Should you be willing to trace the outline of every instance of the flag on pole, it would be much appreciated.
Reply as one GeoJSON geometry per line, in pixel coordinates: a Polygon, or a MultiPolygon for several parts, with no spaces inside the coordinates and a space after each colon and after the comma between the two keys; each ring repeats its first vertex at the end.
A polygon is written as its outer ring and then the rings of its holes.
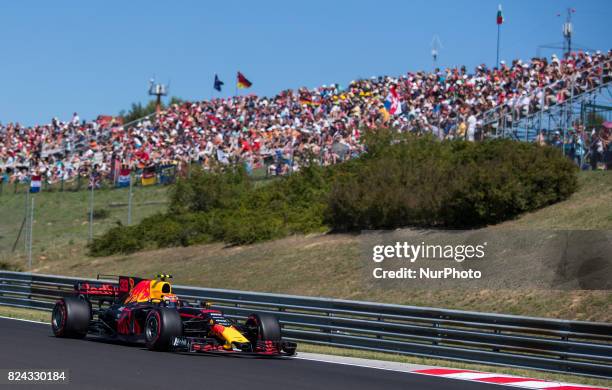
{"type": "Polygon", "coordinates": [[[221,163],[225,165],[229,164],[229,162],[228,155],[221,149],[217,149],[217,160],[221,163]]]}
{"type": "Polygon", "coordinates": [[[252,86],[252,83],[240,72],[238,72],[237,75],[237,87],[241,89],[248,88],[252,86]]]}
{"type": "Polygon", "coordinates": [[[225,84],[219,79],[217,74],[215,74],[214,82],[214,86],[213,88],[218,91],[221,92],[222,86],[225,84]]]}
{"type": "Polygon", "coordinates": [[[40,192],[41,184],[41,176],[39,175],[33,175],[31,176],[30,185],[30,193],[36,193],[40,192]]]}
{"type": "Polygon", "coordinates": [[[143,170],[141,178],[141,184],[144,186],[152,185],[156,184],[156,171],[155,166],[146,166],[143,170]]]}
{"type": "Polygon", "coordinates": [[[100,188],[100,186],[101,176],[99,172],[93,172],[91,173],[89,178],[88,189],[92,189],[100,188]]]}
{"type": "Polygon", "coordinates": [[[131,170],[128,168],[121,168],[120,171],[117,182],[117,187],[129,187],[131,179],[131,170]]]}
{"type": "Polygon", "coordinates": [[[175,180],[177,171],[177,168],[175,164],[167,164],[160,166],[160,174],[159,181],[161,185],[173,184],[175,180]]]}
{"type": "Polygon", "coordinates": [[[501,4],[499,4],[497,13],[496,20],[497,25],[499,25],[503,24],[504,20],[502,12],[502,8],[501,4]]]}
{"type": "Polygon", "coordinates": [[[387,112],[392,115],[400,115],[402,112],[401,102],[400,101],[399,96],[394,86],[392,86],[388,95],[384,103],[384,106],[387,112]]]}

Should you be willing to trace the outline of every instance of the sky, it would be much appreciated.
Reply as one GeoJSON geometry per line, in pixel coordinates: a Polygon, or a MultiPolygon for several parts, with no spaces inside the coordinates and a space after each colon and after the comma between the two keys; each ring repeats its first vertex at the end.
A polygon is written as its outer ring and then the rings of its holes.
{"type": "MultiPolygon", "coordinates": [[[[100,114],[115,115],[135,102],[147,102],[148,79],[155,77],[158,82],[169,83],[169,94],[189,101],[234,95],[236,71],[241,71],[253,84],[251,89],[239,92],[270,96],[288,88],[311,87],[334,83],[346,86],[353,79],[382,75],[397,76],[411,71],[432,70],[431,44],[435,34],[440,40],[438,66],[466,65],[469,70],[482,63],[491,66],[495,64],[497,31],[495,20],[499,0],[402,0],[216,1],[67,1],[21,0],[1,3],[0,44],[0,123],[17,122],[26,125],[49,123],[53,116],[67,121],[77,111],[82,119],[94,119],[100,114]],[[213,94],[212,85],[215,72],[225,82],[224,91],[213,94]]],[[[612,15],[612,0],[579,0],[501,0],[505,22],[501,28],[501,60],[528,59],[537,54],[539,45],[562,42],[561,28],[568,7],[573,7],[574,42],[589,48],[607,50],[612,48],[609,22],[612,15]]],[[[548,49],[539,52],[549,56],[555,51],[548,49]]]]}

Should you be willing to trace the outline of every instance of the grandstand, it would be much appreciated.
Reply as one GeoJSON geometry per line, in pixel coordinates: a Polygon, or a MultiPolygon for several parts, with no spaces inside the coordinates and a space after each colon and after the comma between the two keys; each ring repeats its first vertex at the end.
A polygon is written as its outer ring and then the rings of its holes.
{"type": "Polygon", "coordinates": [[[197,162],[206,168],[214,164],[244,163],[248,171],[264,167],[272,174],[285,174],[299,169],[306,155],[318,156],[321,165],[329,165],[360,155],[364,150],[360,137],[364,129],[392,127],[404,132],[433,135],[441,139],[464,139],[476,141],[494,137],[508,137],[523,141],[554,144],[575,157],[580,166],[589,158],[593,168],[609,165],[611,151],[609,120],[607,106],[599,99],[609,91],[612,74],[612,51],[604,52],[571,52],[564,58],[533,58],[528,63],[518,59],[494,69],[481,64],[470,74],[465,67],[423,72],[411,72],[398,77],[385,76],[354,81],[344,90],[335,84],[311,89],[286,90],[272,97],[242,96],[173,105],[160,113],[126,125],[114,119],[81,122],[77,114],[67,123],[54,118],[50,124],[28,127],[10,123],[0,127],[0,171],[5,182],[28,182],[30,175],[40,175],[46,183],[70,181],[80,176],[98,175],[116,179],[121,168],[142,171],[145,167],[175,165],[181,167],[197,162]],[[587,122],[597,117],[606,121],[607,126],[587,122]]]}
{"type": "MultiPolygon", "coordinates": [[[[546,88],[552,88],[558,84],[564,83],[569,95],[563,102],[548,107],[544,101],[544,96],[537,91],[530,93],[526,98],[533,103],[526,109],[517,101],[512,102],[512,107],[506,106],[499,106],[483,114],[485,128],[489,127],[491,132],[498,136],[511,138],[521,141],[535,141],[538,135],[543,130],[551,134],[557,131],[562,132],[579,124],[588,128],[593,126],[593,115],[600,115],[604,121],[610,121],[612,117],[609,113],[612,108],[606,105],[612,95],[612,80],[603,73],[593,75],[591,82],[584,82],[578,74],[568,80],[561,80],[546,88]]],[[[609,67],[609,59],[604,67],[609,67]]]]}

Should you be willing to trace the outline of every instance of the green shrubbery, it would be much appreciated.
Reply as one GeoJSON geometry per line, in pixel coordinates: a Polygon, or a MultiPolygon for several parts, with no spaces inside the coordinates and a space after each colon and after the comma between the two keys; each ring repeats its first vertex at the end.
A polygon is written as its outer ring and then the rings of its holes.
{"type": "Polygon", "coordinates": [[[100,220],[108,218],[110,216],[110,212],[108,209],[100,208],[95,208],[93,211],[92,215],[94,220],[100,220]]]}
{"type": "Polygon", "coordinates": [[[256,186],[240,166],[215,172],[196,171],[189,180],[180,181],[173,187],[168,213],[151,216],[135,226],[117,226],[94,240],[90,247],[92,255],[107,255],[115,253],[128,253],[147,248],[180,246],[219,241],[231,244],[246,244],[283,237],[291,234],[332,230],[385,229],[405,226],[474,227],[501,222],[526,211],[533,210],[566,198],[577,188],[574,165],[555,149],[523,143],[502,140],[473,143],[462,141],[440,142],[432,138],[401,135],[385,129],[366,134],[367,156],[325,169],[314,165],[306,168],[300,173],[256,186]]]}
{"type": "Polygon", "coordinates": [[[17,272],[21,272],[23,270],[19,266],[14,264],[3,261],[0,261],[0,270],[13,271],[17,272]]]}
{"type": "Polygon", "coordinates": [[[374,140],[374,147],[368,157],[355,162],[353,167],[336,176],[329,198],[326,222],[332,227],[342,230],[369,229],[389,229],[408,225],[471,228],[500,222],[512,218],[521,213],[539,208],[566,198],[577,189],[576,169],[572,163],[553,148],[504,140],[473,143],[462,141],[440,142],[432,138],[399,137],[391,147],[380,146],[380,138],[388,140],[389,133],[374,140]]]}

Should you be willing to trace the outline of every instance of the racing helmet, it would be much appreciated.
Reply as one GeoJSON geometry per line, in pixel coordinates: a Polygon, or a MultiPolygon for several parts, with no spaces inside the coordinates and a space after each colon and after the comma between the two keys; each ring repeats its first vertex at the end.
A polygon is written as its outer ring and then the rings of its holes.
{"type": "Polygon", "coordinates": [[[166,307],[175,308],[179,306],[179,301],[178,297],[174,294],[164,294],[162,298],[163,304],[166,307]]]}

